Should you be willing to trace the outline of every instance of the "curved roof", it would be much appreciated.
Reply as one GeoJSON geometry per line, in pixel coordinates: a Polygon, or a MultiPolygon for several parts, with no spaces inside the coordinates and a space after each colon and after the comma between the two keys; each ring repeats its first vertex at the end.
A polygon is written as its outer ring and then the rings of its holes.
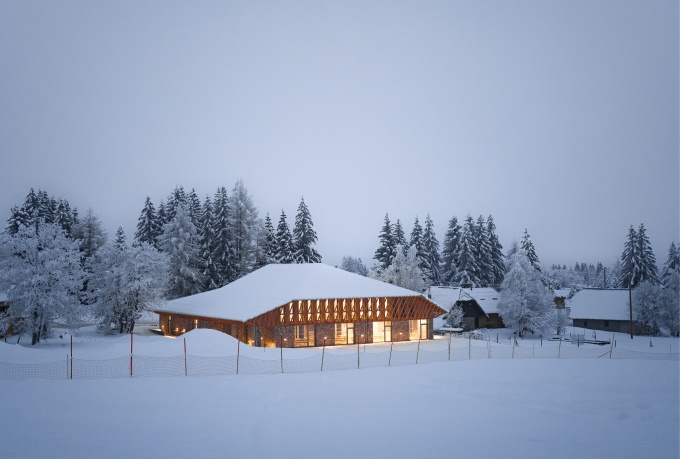
{"type": "Polygon", "coordinates": [[[294,300],[300,300],[387,297],[403,297],[424,296],[420,293],[319,263],[312,264],[269,264],[223,287],[210,291],[168,301],[163,307],[155,310],[157,312],[170,313],[238,321],[244,322],[294,300]]]}

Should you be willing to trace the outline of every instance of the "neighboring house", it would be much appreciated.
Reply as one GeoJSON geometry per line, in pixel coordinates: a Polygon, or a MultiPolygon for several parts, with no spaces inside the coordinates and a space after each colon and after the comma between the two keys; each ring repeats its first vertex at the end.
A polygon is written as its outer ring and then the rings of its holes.
{"type": "MultiPolygon", "coordinates": [[[[3,318],[10,305],[6,293],[0,291],[0,318],[3,318]]],[[[4,330],[4,325],[0,325],[0,337],[6,337],[12,334],[13,330],[12,322],[8,318],[4,318],[7,322],[6,326],[8,330],[4,330]]]]}
{"type": "Polygon", "coordinates": [[[433,318],[446,313],[422,294],[326,265],[318,264],[269,264],[219,289],[169,301],[155,312],[159,314],[159,323],[164,335],[177,336],[194,328],[210,328],[224,332],[247,344],[265,347],[300,347],[431,339],[433,334],[433,318]]]}
{"type": "MultiPolygon", "coordinates": [[[[463,322],[463,328],[466,330],[471,330],[479,328],[501,328],[505,327],[501,318],[498,312],[497,304],[500,297],[499,293],[493,288],[465,288],[438,286],[433,286],[429,288],[429,298],[447,312],[454,303],[458,303],[464,311],[463,322]]],[[[436,329],[444,325],[443,316],[435,319],[436,329]]]]}
{"type": "Polygon", "coordinates": [[[627,289],[605,289],[585,288],[576,293],[566,304],[571,309],[570,318],[573,322],[573,326],[577,327],[614,332],[630,333],[630,316],[629,293],[627,289]]]}

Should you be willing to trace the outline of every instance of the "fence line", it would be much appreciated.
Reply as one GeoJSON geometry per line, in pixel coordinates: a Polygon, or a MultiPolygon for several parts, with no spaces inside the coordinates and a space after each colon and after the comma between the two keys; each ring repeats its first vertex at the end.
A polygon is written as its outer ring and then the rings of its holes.
{"type": "Polygon", "coordinates": [[[218,357],[206,357],[187,354],[165,357],[152,357],[133,354],[117,358],[93,360],[76,358],[66,355],[64,360],[44,363],[14,363],[0,362],[0,380],[47,379],[93,379],[230,375],[247,374],[301,373],[422,364],[438,362],[489,359],[632,359],[680,360],[679,352],[653,353],[622,349],[611,346],[593,347],[551,346],[542,347],[530,346],[492,346],[491,340],[484,341],[464,339],[424,341],[417,346],[413,343],[404,342],[365,347],[356,347],[330,350],[324,349],[313,355],[304,357],[273,359],[259,359],[241,354],[218,357]]]}

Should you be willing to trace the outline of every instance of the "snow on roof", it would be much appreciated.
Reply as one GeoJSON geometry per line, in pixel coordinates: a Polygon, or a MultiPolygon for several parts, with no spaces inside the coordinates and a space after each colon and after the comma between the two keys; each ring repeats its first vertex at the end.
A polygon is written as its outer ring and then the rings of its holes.
{"type": "Polygon", "coordinates": [[[266,312],[295,300],[308,300],[332,298],[353,298],[423,296],[420,293],[322,264],[315,264],[269,264],[221,288],[166,302],[165,306],[154,311],[239,321],[244,322],[266,312]]]}
{"type": "Polygon", "coordinates": [[[557,289],[553,290],[554,296],[555,297],[561,297],[568,298],[571,291],[571,289],[567,289],[557,289]]]}
{"type": "Polygon", "coordinates": [[[474,288],[470,289],[457,287],[434,286],[430,288],[431,300],[448,312],[453,303],[459,300],[467,300],[474,299],[486,314],[498,313],[497,305],[500,295],[494,288],[474,288]]]}
{"type": "Polygon", "coordinates": [[[570,319],[588,319],[611,320],[619,320],[626,321],[630,319],[629,302],[629,295],[627,289],[582,289],[573,296],[567,303],[571,310],[570,319]]]}

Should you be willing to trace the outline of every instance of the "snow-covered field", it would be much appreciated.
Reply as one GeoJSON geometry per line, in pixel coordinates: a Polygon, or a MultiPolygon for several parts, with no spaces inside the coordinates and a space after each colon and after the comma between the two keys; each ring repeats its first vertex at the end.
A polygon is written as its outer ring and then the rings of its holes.
{"type": "MultiPolygon", "coordinates": [[[[0,380],[5,421],[0,436],[3,457],[46,457],[51,458],[104,457],[377,458],[501,457],[506,458],[678,458],[680,454],[680,372],[677,360],[617,359],[476,359],[424,364],[324,372],[188,377],[49,380],[0,380]]],[[[0,361],[20,363],[66,360],[71,338],[62,334],[34,347],[0,343],[0,361]]],[[[130,336],[104,337],[87,328],[74,339],[74,355],[91,360],[129,355],[130,336]]],[[[196,330],[186,335],[191,354],[202,356],[223,356],[235,353],[236,343],[227,336],[210,330],[196,330]]],[[[183,353],[183,340],[134,334],[135,353],[147,356],[171,356],[183,353]]],[[[678,339],[617,336],[617,346],[641,352],[678,352],[678,339]]],[[[241,345],[241,354],[276,359],[281,351],[256,349],[241,345]]],[[[509,330],[500,330],[498,347],[510,347],[509,330]]],[[[304,356],[319,350],[286,350],[286,356],[304,356]]],[[[519,347],[540,347],[537,337],[523,340],[519,347]]],[[[544,339],[543,346],[558,346],[544,339]]]]}

